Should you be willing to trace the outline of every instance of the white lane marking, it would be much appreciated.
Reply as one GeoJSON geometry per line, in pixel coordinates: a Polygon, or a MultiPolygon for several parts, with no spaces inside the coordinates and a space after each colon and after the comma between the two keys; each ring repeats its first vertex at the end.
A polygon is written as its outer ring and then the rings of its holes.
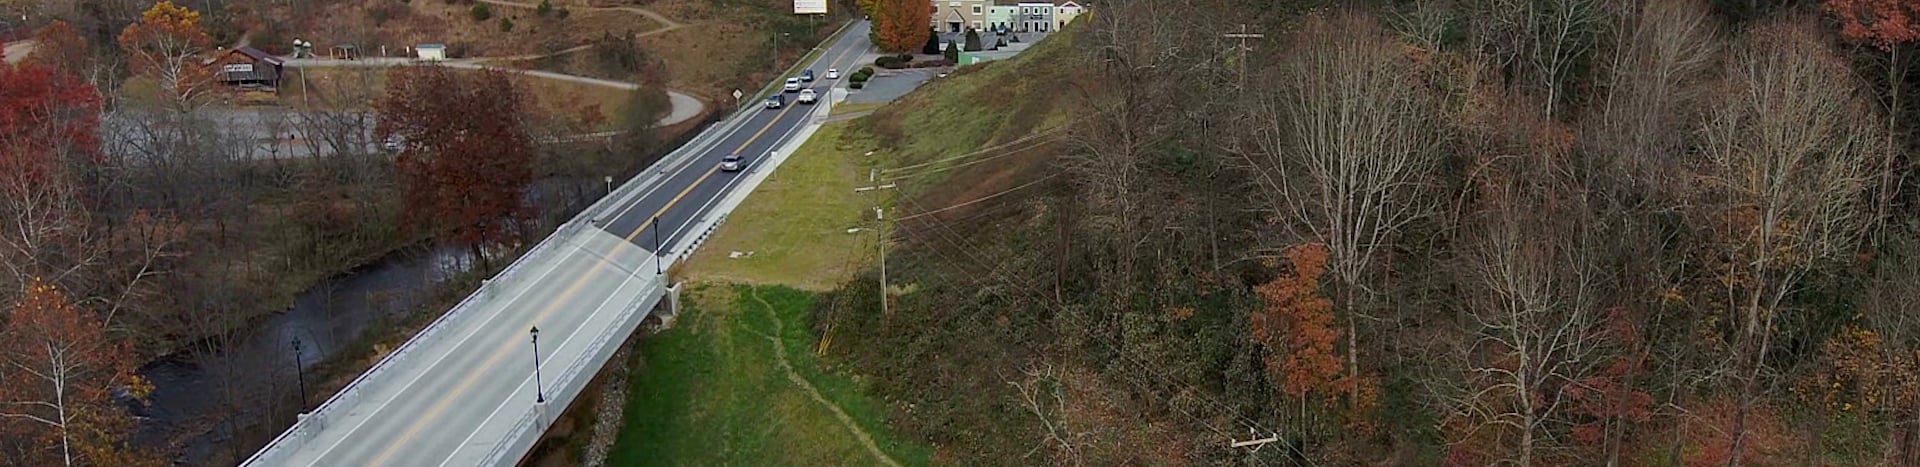
{"type": "Polygon", "coordinates": [[[479,326],[474,328],[459,340],[454,341],[454,346],[417,372],[396,392],[395,396],[382,401],[348,429],[326,449],[314,457],[315,462],[325,459],[328,454],[339,446],[369,420],[382,411],[395,399],[404,394],[423,377],[458,349],[480,331],[488,328],[490,324],[501,316],[528,291],[538,288],[550,274],[578,254],[582,249],[580,245],[574,245],[571,249],[544,272],[500,306],[479,326]]]}
{"type": "MultiPolygon", "coordinates": [[[[470,434],[459,443],[455,447],[439,465],[443,467],[453,460],[466,445],[503,409],[507,407],[514,396],[518,395],[534,375],[529,374],[524,376],[521,380],[508,395],[507,399],[498,405],[470,434]]],[[[620,294],[636,276],[630,273],[621,281],[619,286],[596,306],[593,313],[588,314],[587,318],[582,320],[559,346],[555,348],[554,354],[557,358],[561,350],[576,337],[582,334],[581,330],[593,316],[599,314],[607,304],[620,294]]],[[[546,365],[539,365],[542,369],[546,365]]],[[[547,362],[554,361],[550,358],[547,362]]],[[[550,398],[549,403],[553,402],[550,398]]]]}

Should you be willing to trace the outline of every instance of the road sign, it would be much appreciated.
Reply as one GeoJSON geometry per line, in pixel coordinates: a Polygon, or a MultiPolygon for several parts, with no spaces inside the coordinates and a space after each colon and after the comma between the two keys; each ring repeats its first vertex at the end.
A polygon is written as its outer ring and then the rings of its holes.
{"type": "Polygon", "coordinates": [[[742,98],[743,97],[743,93],[739,89],[735,89],[732,94],[735,99],[738,100],[742,98]]]}

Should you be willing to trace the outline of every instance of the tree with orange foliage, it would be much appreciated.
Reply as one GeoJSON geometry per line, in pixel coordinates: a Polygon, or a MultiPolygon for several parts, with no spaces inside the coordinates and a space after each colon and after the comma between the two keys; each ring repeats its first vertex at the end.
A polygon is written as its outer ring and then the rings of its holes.
{"type": "Polygon", "coordinates": [[[201,55],[213,42],[200,25],[201,13],[176,5],[169,1],[161,1],[143,13],[141,20],[126,27],[118,37],[118,43],[127,54],[135,72],[152,77],[178,110],[190,110],[209,89],[213,80],[211,71],[202,61],[201,55]]]}
{"type": "Polygon", "coordinates": [[[126,343],[107,337],[104,325],[73,305],[63,292],[49,283],[33,281],[22,300],[10,310],[0,341],[0,392],[0,431],[41,441],[53,449],[29,450],[27,459],[10,459],[14,465],[107,465],[126,461],[117,441],[128,426],[124,410],[114,399],[114,390],[124,388],[140,399],[151,389],[135,375],[135,355],[126,343]]]}
{"type": "Polygon", "coordinates": [[[1253,289],[1263,300],[1265,306],[1255,311],[1250,321],[1253,340],[1270,350],[1264,362],[1270,377],[1278,382],[1282,392],[1295,398],[1306,399],[1312,392],[1320,392],[1319,396],[1331,399],[1337,396],[1332,386],[1343,370],[1336,348],[1340,332],[1334,325],[1331,300],[1321,294],[1320,278],[1326,274],[1327,251],[1323,244],[1312,243],[1289,248],[1285,254],[1292,269],[1253,289]]]}
{"type": "Polygon", "coordinates": [[[51,68],[30,62],[14,67],[0,66],[0,265],[0,280],[7,280],[0,288],[0,300],[12,301],[10,294],[22,291],[32,277],[69,277],[97,260],[101,253],[86,226],[86,218],[76,183],[66,169],[75,163],[91,161],[99,152],[100,97],[92,86],[51,68]]]}
{"type": "Polygon", "coordinates": [[[1310,243],[1288,248],[1285,253],[1290,269],[1269,282],[1255,287],[1254,291],[1265,305],[1253,312],[1249,322],[1251,338],[1267,350],[1264,365],[1268,379],[1285,395],[1302,404],[1275,401],[1281,407],[1299,407],[1301,420],[1309,419],[1304,402],[1317,400],[1316,406],[1337,411],[1348,429],[1364,432],[1372,429],[1367,417],[1376,403],[1377,383],[1370,377],[1358,378],[1343,374],[1346,370],[1337,350],[1342,332],[1336,325],[1333,302],[1322,293],[1322,278],[1326,276],[1329,253],[1324,244],[1310,243]],[[1353,395],[1342,403],[1341,393],[1353,395]]]}
{"type": "Polygon", "coordinates": [[[895,53],[907,53],[917,49],[927,42],[932,32],[928,27],[934,11],[932,3],[924,0],[874,0],[873,25],[872,31],[874,42],[884,51],[895,53]]]}
{"type": "Polygon", "coordinates": [[[394,70],[386,96],[375,105],[381,115],[375,133],[384,141],[397,141],[403,145],[395,163],[406,184],[407,209],[414,218],[427,220],[451,235],[452,240],[470,248],[480,261],[487,262],[486,248],[506,243],[529,213],[524,203],[524,191],[532,180],[533,142],[522,116],[526,95],[507,71],[462,72],[439,66],[414,66],[394,70]]]}

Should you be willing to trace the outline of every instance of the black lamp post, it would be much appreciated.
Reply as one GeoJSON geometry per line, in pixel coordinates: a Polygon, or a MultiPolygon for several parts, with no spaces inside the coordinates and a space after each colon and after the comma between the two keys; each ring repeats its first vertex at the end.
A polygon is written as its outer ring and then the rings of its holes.
{"type": "Polygon", "coordinates": [[[291,343],[295,358],[294,366],[296,367],[297,379],[301,397],[301,410],[305,411],[305,405],[308,401],[308,397],[304,385],[304,372],[301,348],[301,342],[296,336],[291,343]]]}
{"type": "Polygon", "coordinates": [[[653,252],[656,257],[656,276],[663,273],[661,262],[662,255],[661,248],[660,231],[661,227],[658,216],[655,216],[653,223],[655,246],[653,252]]]}
{"type": "Polygon", "coordinates": [[[536,394],[537,396],[536,403],[544,404],[544,394],[539,371],[539,360],[537,343],[539,331],[536,325],[530,331],[534,354],[534,366],[536,381],[536,394]]]}

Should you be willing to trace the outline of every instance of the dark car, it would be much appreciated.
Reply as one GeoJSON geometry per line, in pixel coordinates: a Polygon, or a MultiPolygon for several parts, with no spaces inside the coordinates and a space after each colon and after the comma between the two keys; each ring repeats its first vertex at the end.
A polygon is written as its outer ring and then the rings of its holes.
{"type": "Polygon", "coordinates": [[[812,70],[808,69],[803,71],[799,76],[801,80],[806,82],[810,82],[815,80],[815,76],[812,70]]]}
{"type": "Polygon", "coordinates": [[[783,94],[774,94],[767,99],[764,103],[764,107],[767,109],[778,109],[784,106],[785,99],[783,94]]]}
{"type": "Polygon", "coordinates": [[[723,159],[720,165],[720,170],[728,172],[735,172],[741,170],[746,164],[743,158],[737,153],[728,153],[723,159]]]}

